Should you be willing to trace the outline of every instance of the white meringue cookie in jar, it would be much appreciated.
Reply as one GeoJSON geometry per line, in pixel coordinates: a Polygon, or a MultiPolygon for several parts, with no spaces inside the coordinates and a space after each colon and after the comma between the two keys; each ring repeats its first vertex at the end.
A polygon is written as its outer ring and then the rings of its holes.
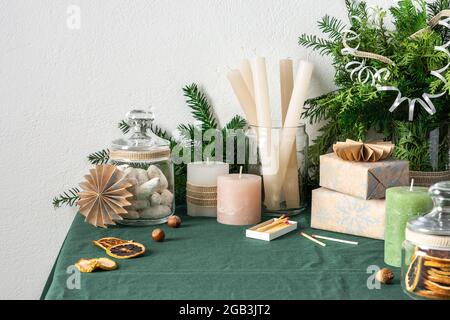
{"type": "Polygon", "coordinates": [[[141,110],[133,110],[126,114],[126,122],[130,127],[129,137],[114,140],[110,149],[110,163],[115,165],[125,173],[125,178],[132,186],[129,190],[134,196],[128,200],[132,204],[125,208],[128,212],[122,216],[124,220],[116,221],[120,224],[135,226],[153,225],[165,223],[175,210],[174,191],[174,166],[171,159],[170,142],[155,135],[151,130],[151,126],[154,120],[153,112],[141,110]]]}

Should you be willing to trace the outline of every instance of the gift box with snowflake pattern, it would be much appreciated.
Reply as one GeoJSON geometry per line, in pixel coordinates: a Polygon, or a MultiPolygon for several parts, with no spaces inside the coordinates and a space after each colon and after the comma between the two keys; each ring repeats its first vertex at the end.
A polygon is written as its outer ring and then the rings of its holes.
{"type": "Polygon", "coordinates": [[[385,219],[385,200],[365,200],[324,188],[313,190],[312,196],[311,223],[312,228],[360,236],[377,239],[384,239],[385,219]]]}
{"type": "Polygon", "coordinates": [[[407,161],[393,160],[388,160],[377,162],[356,162],[346,161],[341,159],[333,153],[320,156],[320,186],[343,193],[364,199],[384,199],[385,195],[386,189],[393,187],[409,185],[409,164],[407,161]]]}

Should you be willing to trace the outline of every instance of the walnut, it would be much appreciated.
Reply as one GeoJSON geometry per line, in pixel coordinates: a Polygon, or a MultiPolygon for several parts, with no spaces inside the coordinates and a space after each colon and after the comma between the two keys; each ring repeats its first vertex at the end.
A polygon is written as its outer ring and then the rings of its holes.
{"type": "Polygon", "coordinates": [[[390,269],[386,268],[382,269],[376,274],[376,280],[384,284],[390,284],[393,282],[394,278],[394,274],[390,269]]]}

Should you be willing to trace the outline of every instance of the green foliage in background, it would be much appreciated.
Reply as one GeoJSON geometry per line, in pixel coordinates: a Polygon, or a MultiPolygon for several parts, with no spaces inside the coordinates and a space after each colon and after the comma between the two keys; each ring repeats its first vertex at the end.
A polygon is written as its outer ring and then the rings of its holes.
{"type": "MultiPolygon", "coordinates": [[[[363,1],[346,0],[349,24],[327,15],[318,22],[319,29],[328,37],[324,38],[304,34],[299,37],[299,44],[331,58],[335,73],[334,80],[337,90],[307,101],[309,107],[302,116],[309,119],[311,123],[321,123],[320,135],[309,149],[309,160],[312,167],[312,179],[317,182],[320,155],[327,153],[335,142],[347,139],[366,140],[371,129],[397,144],[395,155],[399,158],[409,160],[411,170],[432,171],[428,142],[429,133],[436,128],[441,128],[442,146],[441,155],[437,170],[446,170],[448,163],[448,146],[446,133],[442,129],[447,127],[450,100],[448,94],[432,101],[438,112],[431,117],[418,103],[415,109],[414,122],[408,122],[408,102],[403,102],[392,114],[389,110],[398,95],[394,92],[379,92],[374,86],[353,80],[345,67],[350,61],[362,61],[362,59],[342,54],[342,34],[345,29],[349,29],[360,35],[360,45],[358,50],[382,55],[394,61],[394,65],[387,65],[376,60],[366,59],[366,65],[375,69],[388,68],[392,76],[381,85],[399,87],[404,97],[419,98],[425,93],[450,92],[450,87],[431,75],[430,71],[440,69],[448,63],[447,54],[435,50],[435,46],[444,44],[449,38],[448,30],[440,26],[425,31],[413,39],[411,35],[426,27],[429,20],[442,10],[449,8],[449,0],[436,0],[429,4],[422,0],[401,0],[387,11],[377,7],[370,7],[363,1]],[[385,21],[390,14],[394,27],[389,30],[385,21]]],[[[445,78],[450,80],[450,72],[446,71],[445,78]]],[[[351,47],[356,43],[349,41],[351,47]]]]}
{"type": "MultiPolygon", "coordinates": [[[[220,128],[219,123],[213,111],[213,107],[209,102],[206,94],[201,91],[196,84],[192,84],[183,88],[183,92],[186,99],[187,106],[191,111],[192,116],[200,125],[186,124],[182,124],[178,125],[178,129],[181,134],[183,145],[190,147],[192,156],[194,153],[194,135],[196,130],[200,130],[202,134],[210,129],[221,130],[224,138],[235,130],[244,129],[247,125],[245,119],[237,115],[232,118],[223,128],[220,128]]],[[[181,164],[175,164],[175,186],[176,204],[185,204],[185,199],[187,171],[187,165],[183,163],[181,164]]],[[[58,208],[64,206],[74,206],[79,198],[77,194],[80,192],[78,188],[71,188],[53,199],[53,207],[58,208]]],[[[88,155],[88,162],[93,165],[106,164],[109,160],[109,149],[104,149],[88,155]]],[[[158,136],[169,141],[172,150],[179,144],[168,132],[153,124],[150,130],[158,136]]],[[[123,120],[117,125],[124,135],[130,132],[130,126],[123,120]]],[[[207,142],[202,142],[201,150],[203,151],[214,142],[214,140],[207,142]]],[[[230,171],[234,172],[238,171],[237,165],[231,165],[230,171]]]]}

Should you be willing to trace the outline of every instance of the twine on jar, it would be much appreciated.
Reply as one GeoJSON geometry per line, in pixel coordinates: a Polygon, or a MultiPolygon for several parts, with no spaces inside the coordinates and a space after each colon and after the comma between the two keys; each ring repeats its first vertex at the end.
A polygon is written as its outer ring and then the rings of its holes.
{"type": "Polygon", "coordinates": [[[138,151],[116,150],[110,151],[110,160],[123,161],[123,160],[130,161],[141,161],[154,160],[166,158],[169,158],[171,153],[169,148],[163,149],[152,151],[138,151]]]}

